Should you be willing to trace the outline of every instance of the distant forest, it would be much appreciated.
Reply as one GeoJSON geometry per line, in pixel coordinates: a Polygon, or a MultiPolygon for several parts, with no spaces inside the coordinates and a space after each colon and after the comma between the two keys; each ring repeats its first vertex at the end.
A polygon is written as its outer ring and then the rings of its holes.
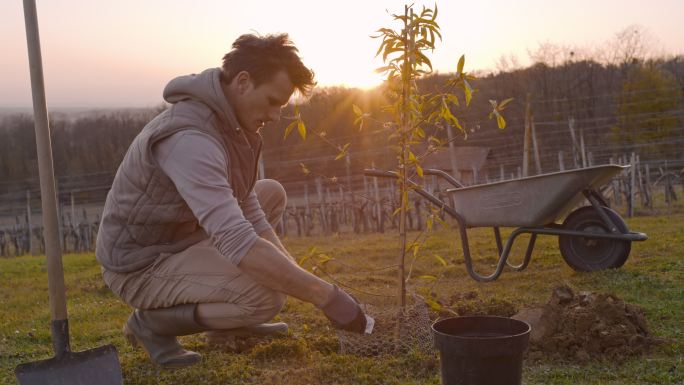
{"type": "MultiPolygon", "coordinates": [[[[457,132],[456,146],[485,146],[491,148],[486,171],[496,176],[502,164],[512,173],[519,165],[522,152],[524,123],[527,100],[535,122],[537,138],[542,157],[542,170],[557,171],[558,150],[570,154],[573,142],[567,128],[571,119],[597,163],[635,151],[643,161],[682,161],[684,145],[684,56],[643,60],[628,55],[613,63],[578,58],[576,53],[567,51],[538,57],[537,63],[525,68],[503,68],[496,73],[479,77],[474,83],[476,90],[471,107],[453,111],[465,130],[457,132]],[[501,100],[510,97],[515,98],[505,113],[508,127],[499,131],[495,121],[487,119],[490,99],[501,100]]],[[[373,164],[379,167],[392,168],[396,159],[388,146],[388,132],[382,125],[385,100],[383,89],[379,87],[368,91],[342,88],[321,88],[299,108],[308,127],[324,134],[327,140],[340,146],[349,143],[349,165],[343,159],[335,161],[337,150],[313,134],[303,141],[295,130],[284,140],[283,133],[293,114],[292,107],[285,108],[281,121],[267,126],[264,131],[265,143],[264,152],[265,176],[296,184],[305,178],[301,163],[314,174],[333,176],[358,175],[373,164]],[[373,116],[375,120],[366,122],[361,131],[355,124],[354,104],[373,116]]],[[[61,190],[106,190],[130,142],[150,119],[166,107],[140,112],[112,111],[80,116],[51,116],[51,124],[55,168],[61,190]]],[[[0,123],[0,196],[9,197],[29,189],[37,191],[36,152],[32,117],[26,113],[6,116],[0,123]]],[[[420,89],[427,92],[437,88],[447,77],[443,74],[434,74],[418,82],[420,89]]],[[[447,139],[444,128],[428,127],[428,134],[447,139]]]]}

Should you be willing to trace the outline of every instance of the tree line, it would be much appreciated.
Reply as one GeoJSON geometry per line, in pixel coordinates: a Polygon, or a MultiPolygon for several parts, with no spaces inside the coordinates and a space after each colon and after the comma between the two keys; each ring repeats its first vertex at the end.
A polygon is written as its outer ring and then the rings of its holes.
{"type": "MultiPolygon", "coordinates": [[[[564,60],[545,60],[540,56],[538,62],[528,67],[504,70],[483,76],[472,82],[476,93],[480,94],[467,111],[454,111],[463,129],[456,130],[458,146],[486,146],[491,148],[489,163],[495,166],[518,158],[522,150],[523,133],[527,110],[531,112],[541,138],[540,146],[551,153],[570,148],[573,143],[566,126],[572,121],[587,142],[602,150],[594,163],[608,160],[610,156],[637,151],[644,162],[653,159],[682,160],[684,139],[682,94],[684,87],[684,56],[644,60],[629,57],[620,63],[604,63],[589,59],[576,60],[571,51],[564,60]],[[515,98],[506,111],[507,128],[499,131],[495,122],[487,118],[489,99],[501,100],[510,97],[515,98]]],[[[287,182],[301,180],[307,172],[334,177],[359,174],[370,166],[392,168],[396,161],[392,152],[387,147],[389,131],[383,126],[385,97],[382,87],[366,91],[346,88],[322,88],[298,108],[309,131],[319,133],[303,140],[294,132],[284,139],[282,134],[296,113],[291,105],[285,108],[282,120],[265,128],[264,175],[287,182]],[[371,116],[360,130],[355,121],[354,104],[371,116]],[[348,157],[335,160],[339,148],[348,143],[348,157]]],[[[69,189],[93,183],[107,185],[133,138],[152,117],[163,109],[162,105],[156,108],[142,111],[109,111],[73,117],[55,115],[50,118],[56,175],[63,188],[69,189]]],[[[36,151],[32,117],[26,113],[4,116],[0,123],[0,194],[37,188],[36,151]]],[[[430,90],[443,81],[444,75],[434,74],[419,83],[421,89],[430,90]]],[[[444,126],[436,125],[428,134],[446,142],[447,134],[444,126]]]]}

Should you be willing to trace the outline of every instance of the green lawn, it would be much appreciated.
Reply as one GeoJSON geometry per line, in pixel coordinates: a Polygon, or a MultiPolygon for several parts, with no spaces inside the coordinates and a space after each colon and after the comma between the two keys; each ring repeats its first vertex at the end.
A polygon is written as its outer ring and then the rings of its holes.
{"type": "MultiPolygon", "coordinates": [[[[633,244],[631,256],[624,267],[618,270],[579,274],[567,267],[560,257],[556,237],[540,237],[532,261],[527,271],[518,273],[507,271],[494,283],[478,283],[467,277],[460,248],[455,246],[456,232],[443,229],[434,231],[420,251],[411,276],[439,276],[440,280],[412,279],[418,292],[433,292],[438,302],[447,303],[460,293],[471,293],[478,300],[453,304],[451,309],[458,312],[498,314],[512,313],[525,306],[546,302],[554,285],[565,283],[576,289],[613,293],[628,302],[641,306],[645,311],[652,334],[666,342],[652,348],[650,353],[618,363],[595,360],[588,364],[546,359],[526,360],[524,364],[524,384],[684,384],[684,213],[666,216],[639,217],[628,221],[631,229],[649,233],[649,241],[633,244]],[[445,268],[434,255],[440,255],[448,264],[445,268]]],[[[337,354],[337,339],[324,317],[312,306],[290,298],[279,318],[290,324],[290,335],[261,342],[250,350],[239,354],[208,348],[201,335],[182,337],[183,344],[204,354],[202,363],[188,369],[161,371],[151,365],[142,351],[132,349],[124,343],[120,330],[130,310],[103,285],[93,254],[64,256],[72,347],[76,352],[112,342],[118,349],[126,384],[439,384],[439,367],[435,356],[412,354],[390,357],[361,357],[337,354]]],[[[13,369],[17,364],[51,357],[46,267],[43,256],[0,259],[0,384],[14,384],[13,369]]],[[[398,246],[396,234],[385,235],[353,236],[349,235],[305,239],[289,238],[284,241],[297,257],[303,257],[313,245],[317,249],[303,265],[310,270],[322,254],[335,258],[322,266],[325,272],[317,271],[324,277],[366,292],[393,293],[394,270],[369,271],[395,263],[398,246]]],[[[490,269],[495,260],[494,243],[487,229],[472,231],[471,245],[480,271],[490,269]]],[[[521,244],[513,255],[518,259],[524,250],[521,244]]]]}

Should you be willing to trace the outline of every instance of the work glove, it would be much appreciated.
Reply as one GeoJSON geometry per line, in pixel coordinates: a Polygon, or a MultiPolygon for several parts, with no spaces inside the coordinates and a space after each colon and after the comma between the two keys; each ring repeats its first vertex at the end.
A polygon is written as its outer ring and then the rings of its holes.
{"type": "Polygon", "coordinates": [[[366,328],[366,317],[363,311],[357,302],[348,294],[334,285],[334,292],[330,299],[324,304],[319,307],[330,321],[335,328],[363,334],[366,328]]]}

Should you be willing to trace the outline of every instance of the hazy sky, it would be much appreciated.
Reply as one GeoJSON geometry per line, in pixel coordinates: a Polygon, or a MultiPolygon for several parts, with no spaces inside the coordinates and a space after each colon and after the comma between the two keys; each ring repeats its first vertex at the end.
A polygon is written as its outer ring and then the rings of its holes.
{"type": "MultiPolygon", "coordinates": [[[[178,75],[198,72],[206,68],[219,66],[221,58],[236,37],[249,32],[268,33],[289,32],[308,66],[315,70],[320,85],[370,86],[381,81],[372,71],[382,63],[374,57],[379,41],[369,37],[380,27],[395,26],[388,13],[402,13],[404,2],[384,0],[270,0],[266,1],[252,0],[119,0],[115,1],[73,0],[37,0],[48,103],[48,107],[138,107],[155,105],[161,102],[161,92],[167,81],[178,75]]],[[[462,1],[451,0],[437,2],[443,39],[432,56],[434,67],[441,72],[453,71],[461,54],[466,54],[466,69],[494,70],[501,55],[516,55],[522,65],[529,64],[528,52],[547,42],[568,46],[597,47],[612,39],[616,33],[633,24],[641,25],[656,42],[658,51],[673,54],[684,54],[684,30],[681,26],[684,0],[577,0],[560,2],[544,0],[494,0],[462,1]]],[[[1,0],[0,5],[0,45],[3,57],[0,61],[0,107],[30,107],[31,99],[22,0],[1,0]]],[[[433,2],[416,1],[415,4],[433,6],[433,2]]]]}

